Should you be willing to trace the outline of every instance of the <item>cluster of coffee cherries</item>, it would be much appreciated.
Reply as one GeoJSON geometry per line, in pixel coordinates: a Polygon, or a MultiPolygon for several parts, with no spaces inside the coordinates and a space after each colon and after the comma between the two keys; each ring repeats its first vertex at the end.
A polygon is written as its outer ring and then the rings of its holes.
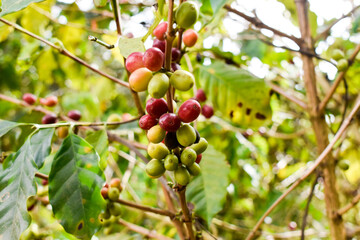
{"type": "Polygon", "coordinates": [[[121,204],[116,201],[118,200],[122,189],[121,184],[121,180],[118,178],[112,178],[109,184],[106,183],[101,190],[101,194],[103,197],[107,202],[107,207],[105,211],[106,212],[101,213],[99,217],[101,222],[105,225],[113,223],[114,221],[118,219],[121,214],[121,204]]]}
{"type": "MultiPolygon", "coordinates": [[[[212,106],[205,104],[203,104],[201,108],[201,113],[204,117],[208,119],[212,117],[214,114],[214,110],[212,106]]],[[[206,95],[203,89],[198,89],[196,93],[195,99],[200,103],[202,103],[206,101],[207,99],[206,95]]]]}
{"type": "MultiPolygon", "coordinates": [[[[49,107],[53,107],[57,105],[58,103],[58,98],[55,96],[47,96],[49,97],[39,99],[39,103],[44,106],[49,107]]],[[[30,105],[33,105],[37,103],[38,99],[34,94],[29,93],[25,93],[22,97],[23,101],[30,105]]],[[[53,113],[47,113],[42,119],[42,124],[49,124],[56,123],[57,121],[57,116],[53,113]]],[[[70,110],[67,115],[69,118],[76,121],[80,120],[81,116],[81,112],[77,110],[70,110]]]]}
{"type": "Polygon", "coordinates": [[[339,71],[343,71],[347,69],[349,64],[347,59],[345,59],[345,56],[343,51],[339,49],[334,49],[331,55],[331,59],[332,57],[336,62],[337,60],[337,67],[339,71]]]}

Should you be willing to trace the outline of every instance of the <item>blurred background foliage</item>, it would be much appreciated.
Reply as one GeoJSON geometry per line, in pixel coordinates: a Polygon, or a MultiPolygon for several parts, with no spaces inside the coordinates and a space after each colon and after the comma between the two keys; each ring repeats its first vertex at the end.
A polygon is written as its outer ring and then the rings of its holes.
{"type": "MultiPolygon", "coordinates": [[[[226,83],[225,79],[204,75],[203,69],[215,66],[248,70],[258,78],[279,85],[301,99],[306,99],[301,73],[301,61],[298,53],[285,50],[268,44],[292,47],[290,43],[265,31],[260,31],[238,17],[217,6],[209,8],[204,3],[199,21],[194,27],[200,33],[197,45],[188,52],[188,63],[182,58],[181,67],[188,70],[190,66],[196,71],[197,88],[205,88],[209,99],[215,107],[216,113],[209,121],[201,117],[196,125],[201,135],[214,147],[214,153],[224,157],[230,167],[227,176],[230,182],[223,188],[226,198],[218,203],[220,211],[208,224],[203,220],[204,227],[218,239],[242,239],[273,201],[285,190],[316,156],[316,147],[309,117],[302,109],[275,93],[271,95],[249,89],[249,82],[238,83],[244,90],[238,96],[253,108],[264,108],[271,120],[252,125],[254,118],[244,122],[231,122],[218,100],[236,101],[230,95],[231,86],[225,86],[223,91],[206,86],[215,82],[226,83]]],[[[40,97],[55,95],[59,97],[61,103],[51,110],[58,113],[66,113],[73,108],[82,112],[82,121],[105,121],[111,113],[138,115],[128,90],[96,74],[38,41],[22,34],[0,22],[0,92],[5,95],[20,99],[24,93],[30,92],[40,97]]],[[[89,34],[114,45],[117,40],[115,24],[109,4],[102,8],[96,8],[89,0],[47,0],[6,16],[9,21],[17,23],[26,29],[64,47],[93,66],[121,79],[127,80],[119,48],[109,50],[88,40],[89,34]]],[[[133,166],[117,153],[119,151],[130,152],[126,147],[110,142],[108,162],[117,165],[119,171],[114,174],[123,175],[127,169],[131,169],[131,177],[123,198],[153,206],[165,207],[163,198],[158,181],[150,179],[143,171],[144,166],[141,162],[133,166]]],[[[283,201],[265,221],[263,239],[275,239],[278,232],[288,233],[299,228],[310,189],[316,175],[304,182],[283,201]]],[[[348,132],[349,137],[335,152],[337,160],[347,159],[351,163],[348,170],[337,169],[338,183],[342,204],[350,202],[359,185],[360,176],[358,172],[360,164],[358,118],[348,132]]],[[[122,26],[125,36],[143,37],[155,18],[154,1],[133,1],[121,0],[122,26]]],[[[343,22],[341,34],[332,32],[317,42],[316,53],[328,60],[333,49],[340,48],[349,57],[359,40],[358,30],[360,19],[360,10],[343,22]]],[[[347,73],[348,95],[342,85],[327,109],[327,121],[332,137],[341,123],[345,99],[350,107],[360,89],[360,63],[357,59],[347,73]]],[[[51,211],[39,203],[31,214],[33,219],[30,228],[36,239],[74,239],[66,234],[52,216],[51,211]]],[[[327,238],[328,226],[326,218],[321,178],[316,185],[308,216],[308,227],[314,230],[311,239],[327,238]]],[[[177,238],[176,231],[167,219],[124,208],[122,217],[128,221],[153,229],[165,235],[177,238]]],[[[40,123],[43,115],[4,101],[0,101],[0,118],[12,121],[40,123]]],[[[324,96],[336,74],[336,68],[325,61],[315,59],[320,96],[324,96]]],[[[30,132],[28,128],[16,128],[0,140],[0,152],[14,152],[20,147],[30,132]]],[[[93,238],[106,239],[143,239],[140,235],[134,233],[121,226],[105,228],[93,238]]],[[[297,27],[297,19],[294,2],[285,0],[268,1],[282,12],[282,17],[292,26],[297,27]]],[[[134,124],[129,124],[112,131],[123,136],[147,144],[146,135],[134,124]]],[[[313,37],[323,31],[334,19],[320,19],[312,10],[310,14],[313,37]]],[[[251,15],[251,10],[265,12],[264,8],[258,0],[253,8],[246,5],[248,1],[226,1],[251,15]]],[[[360,224],[359,209],[356,207],[344,216],[349,228],[360,224]]],[[[54,136],[52,154],[46,161],[51,161],[62,140],[54,136]]],[[[179,100],[194,96],[192,92],[179,94],[179,100]]],[[[338,4],[355,2],[343,0],[337,0],[338,4]]],[[[145,41],[145,46],[151,46],[151,38],[145,41]]],[[[39,187],[39,196],[47,187],[39,187]]],[[[204,233],[206,239],[212,239],[211,235],[204,233]]],[[[140,96],[145,103],[146,94],[140,96]]],[[[310,1],[310,7],[316,1],[310,1]]],[[[85,137],[87,132],[80,132],[85,137]]]]}

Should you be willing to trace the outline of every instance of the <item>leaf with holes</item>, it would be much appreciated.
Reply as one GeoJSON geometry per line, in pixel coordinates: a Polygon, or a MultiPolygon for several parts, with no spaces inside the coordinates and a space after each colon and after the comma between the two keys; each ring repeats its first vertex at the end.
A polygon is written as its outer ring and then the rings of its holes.
{"type": "Polygon", "coordinates": [[[108,149],[108,138],[107,134],[105,130],[101,130],[93,132],[86,137],[86,141],[92,145],[95,149],[97,153],[98,153],[100,157],[100,161],[99,165],[102,170],[106,170],[105,169],[107,165],[107,158],[109,154],[108,149]]]}
{"type": "Polygon", "coordinates": [[[243,127],[257,127],[263,125],[266,120],[271,120],[270,95],[270,89],[267,85],[264,80],[256,77],[247,71],[218,61],[208,66],[199,66],[196,72],[198,84],[205,90],[209,100],[211,100],[215,110],[219,110],[234,123],[243,127]]]}
{"type": "Polygon", "coordinates": [[[0,11],[0,17],[1,17],[7,14],[18,11],[26,7],[30,4],[32,3],[44,1],[45,0],[2,0],[2,7],[0,4],[2,11],[0,11]]]}
{"type": "Polygon", "coordinates": [[[141,39],[142,38],[134,38],[120,37],[118,43],[121,55],[126,58],[132,53],[135,52],[145,52],[145,48],[144,44],[141,39]]]}
{"type": "Polygon", "coordinates": [[[41,130],[28,139],[18,151],[13,155],[11,155],[6,159],[4,169],[0,173],[0,235],[2,235],[2,239],[11,240],[18,240],[22,232],[29,226],[31,219],[27,211],[26,202],[28,197],[36,194],[36,187],[34,179],[35,171],[37,170],[35,160],[40,157],[45,157],[49,152],[51,142],[47,141],[40,142],[34,141],[37,143],[32,145],[32,140],[44,136],[44,130],[41,130]]]}
{"type": "Polygon", "coordinates": [[[100,224],[98,216],[105,208],[106,204],[100,193],[102,187],[105,181],[103,173],[99,166],[99,156],[91,145],[83,139],[75,134],[71,133],[63,142],[53,161],[49,178],[49,197],[55,216],[60,222],[66,231],[82,239],[90,239],[95,232],[100,228],[100,224]]]}
{"type": "Polygon", "coordinates": [[[203,159],[200,163],[201,170],[201,174],[192,180],[190,184],[187,186],[187,190],[186,195],[188,201],[195,204],[195,210],[196,214],[200,216],[206,220],[209,225],[215,214],[219,212],[222,208],[227,192],[226,188],[227,188],[229,183],[228,176],[230,170],[229,166],[225,160],[225,155],[217,151],[210,145],[209,145],[208,149],[204,152],[202,157],[203,159]]]}
{"type": "Polygon", "coordinates": [[[4,120],[0,120],[0,137],[1,137],[11,130],[12,129],[18,126],[20,124],[13,122],[4,120]]]}

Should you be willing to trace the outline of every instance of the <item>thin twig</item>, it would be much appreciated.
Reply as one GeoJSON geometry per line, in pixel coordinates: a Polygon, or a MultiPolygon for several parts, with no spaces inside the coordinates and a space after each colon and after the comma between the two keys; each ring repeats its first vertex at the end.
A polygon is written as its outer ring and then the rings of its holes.
{"type": "Polygon", "coordinates": [[[266,211],[253,228],[249,235],[247,236],[246,240],[251,240],[254,236],[263,222],[265,218],[269,215],[282,200],[288,195],[305,179],[313,172],[314,172],[320,164],[327,156],[331,151],[333,147],[345,132],[352,120],[352,119],[359,109],[360,107],[360,96],[356,101],[355,105],[349,115],[345,120],[341,126],[341,127],[334,137],[324,150],[318,157],[315,161],[313,165],[305,171],[303,175],[284,192],[266,211]]]}
{"type": "Polygon", "coordinates": [[[286,98],[291,101],[298,105],[302,108],[305,109],[307,108],[307,104],[305,102],[298,98],[292,95],[287,93],[287,92],[277,85],[273,84],[274,83],[269,83],[269,84],[273,91],[277,92],[278,93],[286,98]]]}
{"type": "Polygon", "coordinates": [[[45,180],[48,180],[49,179],[48,175],[38,172],[36,172],[35,175],[35,177],[45,180]]]}
{"type": "Polygon", "coordinates": [[[317,175],[311,187],[310,193],[307,200],[306,206],[304,212],[302,224],[301,229],[301,240],[304,240],[305,238],[305,231],[307,220],[307,218],[311,201],[314,194],[315,187],[318,181],[319,176],[317,175]]]}
{"type": "Polygon", "coordinates": [[[58,46],[51,42],[27,30],[23,28],[17,24],[10,22],[3,18],[0,18],[0,22],[2,22],[10,26],[11,26],[17,30],[34,38],[42,42],[55,49],[61,54],[66,56],[72,59],[82,65],[86,67],[94,72],[111,80],[119,84],[128,88],[129,88],[129,84],[128,83],[110,75],[97,69],[93,67],[88,63],[73,54],[67,50],[59,46],[58,46]]]}
{"type": "Polygon", "coordinates": [[[117,202],[121,204],[126,206],[144,211],[150,212],[161,215],[170,217],[171,219],[175,217],[175,213],[174,213],[170,211],[156,208],[150,207],[127,201],[122,199],[118,199],[117,202]]]}
{"type": "Polygon", "coordinates": [[[184,186],[178,186],[178,192],[180,200],[180,202],[183,214],[185,224],[187,228],[190,240],[195,240],[195,236],[193,228],[192,219],[186,201],[186,195],[185,197],[186,187],[184,186]]]}
{"type": "Polygon", "coordinates": [[[90,35],[88,37],[89,42],[90,41],[92,41],[97,43],[102,46],[106,47],[108,49],[113,49],[115,46],[113,44],[109,44],[101,40],[94,36],[90,35]]]}
{"type": "Polygon", "coordinates": [[[360,200],[360,193],[358,193],[352,200],[351,202],[342,208],[338,210],[337,214],[341,216],[342,215],[349,211],[352,208],[357,205],[357,204],[360,200]]]}
{"type": "MultiPolygon", "coordinates": [[[[348,68],[341,72],[340,72],[334,82],[329,91],[321,102],[319,106],[319,111],[322,112],[325,108],[327,104],[330,100],[335,92],[338,86],[345,75],[348,69],[348,68]]],[[[356,48],[353,53],[348,60],[348,67],[350,67],[353,63],[356,57],[360,50],[360,43],[356,48]]]]}

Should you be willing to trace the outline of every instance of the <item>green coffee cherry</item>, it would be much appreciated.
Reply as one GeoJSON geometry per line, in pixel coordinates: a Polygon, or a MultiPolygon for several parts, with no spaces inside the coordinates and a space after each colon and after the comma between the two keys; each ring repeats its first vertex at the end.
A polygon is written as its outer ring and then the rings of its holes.
{"type": "Polygon", "coordinates": [[[154,178],[157,178],[163,175],[165,171],[164,165],[160,160],[156,159],[152,159],[151,161],[147,163],[146,167],[146,171],[148,175],[154,178]]]}
{"type": "Polygon", "coordinates": [[[349,169],[350,165],[350,164],[349,160],[344,159],[338,162],[338,164],[339,168],[345,171],[349,169]]]}
{"type": "Polygon", "coordinates": [[[199,10],[197,6],[194,2],[190,1],[185,1],[187,2],[183,2],[177,9],[175,15],[176,22],[179,27],[182,28],[186,29],[191,27],[197,21],[199,14],[199,10]]]}
{"type": "Polygon", "coordinates": [[[115,201],[119,199],[120,192],[118,188],[114,187],[110,187],[108,193],[108,198],[113,201],[115,201]]]}
{"type": "MultiPolygon", "coordinates": [[[[107,118],[107,122],[113,123],[114,122],[120,122],[122,121],[122,117],[118,114],[114,113],[112,114],[107,118]]],[[[115,129],[119,126],[115,125],[108,125],[107,128],[110,129],[115,129]]]]}
{"type": "Polygon", "coordinates": [[[200,174],[201,170],[199,165],[196,163],[191,164],[193,165],[187,166],[187,169],[192,176],[196,176],[200,174]]]}
{"type": "Polygon", "coordinates": [[[340,49],[336,49],[332,51],[331,58],[332,58],[336,61],[337,61],[344,58],[345,56],[343,52],[343,51],[340,50],[340,49]]]}
{"type": "Polygon", "coordinates": [[[184,165],[189,166],[193,165],[197,157],[196,151],[191,148],[186,148],[186,150],[185,148],[181,154],[181,161],[184,165]]]}
{"type": "Polygon", "coordinates": [[[177,170],[176,169],[174,174],[176,182],[181,185],[186,186],[190,181],[190,175],[188,171],[185,167],[181,166],[177,170]]]}
{"type": "Polygon", "coordinates": [[[115,216],[119,216],[121,213],[121,204],[117,202],[113,202],[109,204],[109,211],[111,215],[115,216]]]}
{"type": "Polygon", "coordinates": [[[338,71],[343,71],[347,69],[348,67],[348,61],[345,59],[340,59],[337,64],[338,71]]]}
{"type": "Polygon", "coordinates": [[[167,155],[164,161],[164,165],[165,169],[169,171],[173,171],[177,169],[178,168],[178,164],[179,162],[177,156],[173,154],[168,154],[170,155],[167,155]]]}
{"type": "Polygon", "coordinates": [[[162,129],[159,125],[155,125],[148,130],[147,135],[148,140],[152,143],[159,143],[164,139],[166,132],[166,131],[162,129]]]}
{"type": "Polygon", "coordinates": [[[165,158],[169,153],[169,151],[165,144],[161,143],[157,144],[150,143],[148,146],[147,151],[150,157],[156,159],[161,160],[165,158]]]}
{"type": "Polygon", "coordinates": [[[195,129],[191,126],[187,124],[186,124],[182,126],[176,131],[176,136],[178,141],[182,146],[186,147],[191,145],[195,142],[196,138],[196,133],[195,129]]]}
{"type": "Polygon", "coordinates": [[[148,87],[148,91],[151,97],[158,99],[163,97],[166,93],[169,87],[169,79],[167,75],[163,73],[158,73],[154,75],[150,81],[148,87]]]}
{"type": "Polygon", "coordinates": [[[197,154],[201,154],[202,153],[207,149],[208,145],[208,143],[205,138],[200,138],[200,139],[199,143],[191,145],[190,148],[192,148],[197,154]]]}
{"type": "Polygon", "coordinates": [[[191,73],[184,70],[177,70],[171,75],[170,79],[170,83],[174,86],[175,89],[182,91],[187,91],[192,88],[195,82],[195,78],[194,77],[191,73]]]}

